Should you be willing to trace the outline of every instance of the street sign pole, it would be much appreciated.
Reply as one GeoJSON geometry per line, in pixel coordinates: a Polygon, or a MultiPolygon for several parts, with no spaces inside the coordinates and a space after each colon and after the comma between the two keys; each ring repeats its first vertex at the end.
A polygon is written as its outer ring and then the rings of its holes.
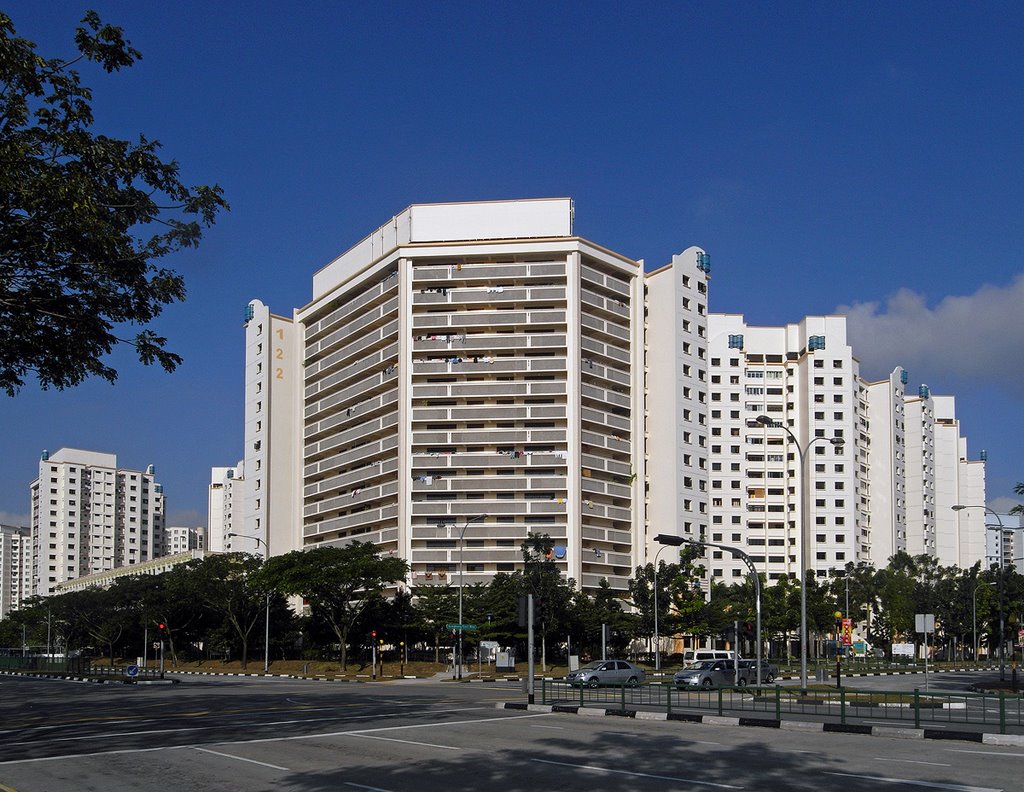
{"type": "Polygon", "coordinates": [[[528,704],[534,704],[534,678],[535,668],[534,645],[534,599],[532,594],[527,595],[528,601],[527,605],[528,617],[528,675],[527,684],[528,704]]]}

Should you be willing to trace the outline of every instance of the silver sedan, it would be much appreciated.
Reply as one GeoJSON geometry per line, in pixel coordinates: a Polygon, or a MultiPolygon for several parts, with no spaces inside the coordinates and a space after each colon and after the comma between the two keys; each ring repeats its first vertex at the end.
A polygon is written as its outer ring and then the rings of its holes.
{"type": "Polygon", "coordinates": [[[594,661],[566,675],[566,681],[571,685],[594,687],[605,685],[616,685],[625,684],[633,686],[643,682],[645,678],[644,670],[633,664],[623,660],[594,661]]]}

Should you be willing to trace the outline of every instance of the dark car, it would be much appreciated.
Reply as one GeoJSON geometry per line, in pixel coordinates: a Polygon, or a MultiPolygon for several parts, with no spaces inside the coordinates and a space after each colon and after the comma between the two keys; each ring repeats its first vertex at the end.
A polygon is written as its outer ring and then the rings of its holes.
{"type": "MultiPolygon", "coordinates": [[[[730,687],[736,684],[736,671],[733,660],[708,660],[691,665],[678,671],[673,677],[673,682],[677,688],[691,687],[730,687]]],[[[747,682],[749,673],[755,669],[745,668],[740,667],[738,684],[743,687],[747,682]]]]}
{"type": "MultiPolygon", "coordinates": [[[[740,674],[751,684],[757,684],[757,660],[740,660],[740,674]]],[[[767,660],[762,659],[761,664],[761,684],[772,684],[778,675],[778,667],[767,660]]]]}

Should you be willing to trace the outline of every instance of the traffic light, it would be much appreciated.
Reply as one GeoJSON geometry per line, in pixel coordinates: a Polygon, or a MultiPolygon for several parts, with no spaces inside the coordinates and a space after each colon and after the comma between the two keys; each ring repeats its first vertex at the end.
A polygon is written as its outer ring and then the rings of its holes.
{"type": "Polygon", "coordinates": [[[372,630],[371,633],[371,638],[376,639],[377,635],[377,634],[376,630],[372,630]]]}

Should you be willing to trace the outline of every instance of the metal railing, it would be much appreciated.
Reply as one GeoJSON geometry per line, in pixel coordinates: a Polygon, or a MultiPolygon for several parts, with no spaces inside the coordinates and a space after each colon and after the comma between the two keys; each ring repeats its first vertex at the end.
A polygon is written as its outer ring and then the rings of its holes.
{"type": "Polygon", "coordinates": [[[916,729],[938,723],[988,726],[1006,734],[1007,726],[1024,727],[1024,697],[1005,693],[925,692],[918,689],[907,691],[853,691],[847,688],[829,689],[811,689],[802,694],[799,689],[779,686],[745,687],[677,688],[671,683],[649,683],[635,686],[623,685],[592,688],[569,684],[563,681],[541,680],[540,700],[543,704],[659,711],[664,711],[670,715],[683,713],[748,716],[754,714],[777,720],[801,716],[846,724],[851,720],[891,721],[895,725],[913,725],[916,729]]]}

